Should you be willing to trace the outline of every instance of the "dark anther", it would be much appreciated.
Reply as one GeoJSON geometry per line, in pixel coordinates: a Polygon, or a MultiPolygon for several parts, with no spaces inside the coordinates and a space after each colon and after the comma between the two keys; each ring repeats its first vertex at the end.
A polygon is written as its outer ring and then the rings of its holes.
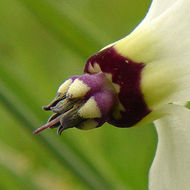
{"type": "Polygon", "coordinates": [[[46,124],[34,131],[34,134],[36,134],[42,131],[47,128],[53,128],[58,127],[58,134],[61,134],[63,130],[76,126],[78,126],[83,120],[84,122],[84,118],[81,117],[78,112],[81,107],[85,102],[84,100],[80,99],[69,99],[65,97],[58,95],[49,105],[44,107],[43,109],[48,111],[50,110],[54,112],[54,113],[48,120],[46,124]]]}
{"type": "Polygon", "coordinates": [[[53,107],[61,100],[65,99],[66,97],[67,96],[59,93],[58,93],[56,97],[47,105],[42,107],[45,111],[50,111],[51,109],[51,107],[53,107]]]}

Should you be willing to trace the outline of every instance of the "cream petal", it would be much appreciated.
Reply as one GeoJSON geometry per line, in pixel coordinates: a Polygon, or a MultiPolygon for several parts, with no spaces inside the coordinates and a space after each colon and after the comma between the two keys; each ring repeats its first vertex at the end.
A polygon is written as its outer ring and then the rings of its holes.
{"type": "Polygon", "coordinates": [[[173,102],[185,102],[190,100],[190,69],[188,65],[183,65],[179,66],[171,65],[171,66],[168,64],[164,65],[164,63],[159,62],[157,63],[152,63],[150,64],[144,69],[141,83],[144,96],[145,99],[148,105],[153,109],[155,109],[164,104],[170,103],[173,102]]]}
{"type": "Polygon", "coordinates": [[[170,2],[171,7],[169,7],[156,18],[147,22],[143,22],[136,30],[126,37],[117,42],[114,46],[118,53],[131,59],[137,62],[142,62],[146,64],[145,68],[142,75],[142,90],[146,101],[149,107],[153,109],[163,103],[186,101],[190,100],[190,60],[190,23],[190,13],[189,9],[190,5],[190,0],[177,0],[173,5],[171,0],[170,2]]]}
{"type": "Polygon", "coordinates": [[[144,22],[145,20],[147,21],[151,20],[157,17],[163,13],[175,3],[178,1],[176,0],[153,0],[150,7],[148,12],[146,16],[144,22]]]}
{"type": "Polygon", "coordinates": [[[141,27],[139,27],[133,32],[131,34],[120,40],[114,46],[121,55],[126,56],[137,62],[142,62],[146,64],[156,61],[160,60],[161,61],[166,61],[171,64],[174,61],[180,61],[182,57],[185,62],[189,56],[190,40],[189,36],[190,32],[190,26],[189,22],[190,18],[190,13],[189,9],[190,5],[190,0],[179,0],[173,5],[169,8],[161,15],[155,19],[147,23],[142,22],[141,27]],[[172,61],[171,63],[170,58],[172,61]]]}
{"type": "Polygon", "coordinates": [[[158,143],[155,157],[149,173],[149,190],[178,190],[180,189],[185,190],[189,190],[190,184],[190,179],[189,181],[190,175],[190,110],[182,106],[170,105],[170,109],[168,111],[169,115],[162,118],[156,121],[155,122],[156,127],[158,135],[158,143]]]}

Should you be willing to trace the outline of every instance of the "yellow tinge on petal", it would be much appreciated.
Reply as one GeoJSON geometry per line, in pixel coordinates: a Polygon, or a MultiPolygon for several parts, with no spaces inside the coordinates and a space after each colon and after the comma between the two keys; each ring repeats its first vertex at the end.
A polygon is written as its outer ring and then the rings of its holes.
{"type": "Polygon", "coordinates": [[[114,47],[119,54],[125,57],[127,57],[131,59],[136,62],[141,62],[145,64],[146,64],[152,61],[156,58],[157,54],[154,47],[153,49],[150,48],[158,44],[159,40],[159,38],[156,34],[153,27],[152,29],[151,26],[152,25],[146,25],[141,27],[140,27],[131,33],[131,34],[120,40],[114,45],[114,47]]]}
{"type": "MultiPolygon", "coordinates": [[[[190,64],[188,63],[190,52],[190,40],[189,36],[190,32],[190,24],[189,26],[190,15],[185,13],[189,12],[190,1],[178,0],[173,3],[169,2],[167,9],[163,10],[157,11],[158,17],[152,17],[148,14],[144,20],[131,34],[117,42],[114,47],[119,54],[136,62],[141,62],[145,64],[145,66],[142,72],[141,87],[147,105],[153,110],[159,108],[165,104],[178,101],[189,101],[190,83],[189,81],[190,77],[190,64]]],[[[155,3],[158,5],[158,0],[152,5],[155,10],[155,3]]],[[[151,8],[149,13],[152,13],[151,8]]]]}
{"type": "Polygon", "coordinates": [[[69,87],[72,82],[72,79],[70,79],[66,80],[63,84],[59,85],[61,86],[59,87],[57,92],[60,93],[65,94],[67,91],[69,87]]]}
{"type": "Polygon", "coordinates": [[[78,79],[76,79],[70,86],[68,90],[67,95],[73,98],[78,98],[84,96],[90,89],[91,88],[86,85],[88,84],[86,84],[82,81],[78,79]]]}
{"type": "Polygon", "coordinates": [[[158,119],[155,123],[158,134],[158,145],[155,157],[150,171],[149,180],[149,190],[190,190],[190,163],[189,165],[190,158],[190,140],[189,136],[190,128],[189,122],[190,112],[188,109],[183,107],[185,102],[190,100],[190,9],[190,0],[154,0],[147,15],[135,30],[128,36],[115,43],[114,47],[119,54],[137,62],[145,64],[141,77],[141,89],[148,107],[154,110],[136,125],[140,125],[158,119]]]}
{"type": "Polygon", "coordinates": [[[91,97],[82,107],[79,111],[79,115],[84,118],[97,118],[101,117],[101,113],[99,108],[94,98],[95,97],[91,97]]]}

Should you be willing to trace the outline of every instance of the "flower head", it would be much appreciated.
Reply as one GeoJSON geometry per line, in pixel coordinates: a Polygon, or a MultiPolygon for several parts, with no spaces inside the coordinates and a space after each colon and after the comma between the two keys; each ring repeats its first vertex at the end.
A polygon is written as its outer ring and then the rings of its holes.
{"type": "Polygon", "coordinates": [[[38,129],[34,132],[35,134],[47,128],[51,128],[58,127],[58,134],[61,134],[63,130],[68,129],[66,128],[76,127],[80,129],[89,129],[101,126],[105,122],[109,119],[111,113],[114,108],[115,103],[117,100],[117,96],[114,88],[110,81],[107,79],[103,73],[96,73],[91,75],[90,74],[86,74],[79,76],[74,76],[65,81],[59,88],[56,96],[52,102],[48,105],[43,107],[44,110],[49,111],[49,110],[55,112],[49,119],[47,124],[38,129]]]}
{"type": "Polygon", "coordinates": [[[190,111],[183,106],[185,102],[190,100],[190,26],[190,13],[189,9],[190,5],[190,0],[153,0],[147,15],[132,33],[122,39],[107,46],[88,59],[87,63],[84,70],[85,74],[80,76],[74,76],[67,80],[59,87],[56,98],[47,106],[43,110],[50,110],[54,112],[48,123],[35,131],[35,134],[47,128],[58,127],[59,134],[66,128],[76,127],[82,129],[89,129],[99,127],[106,121],[117,127],[129,127],[143,124],[157,120],[155,123],[157,128],[159,142],[155,158],[150,171],[150,189],[156,190],[167,189],[189,189],[190,184],[189,180],[190,172],[189,162],[190,158],[190,141],[189,134],[190,111]]]}
{"type": "Polygon", "coordinates": [[[181,9],[187,9],[189,2],[184,0],[173,1],[171,0],[167,3],[158,0],[154,0],[146,17],[132,33],[124,38],[112,44],[107,46],[91,57],[88,60],[84,70],[85,74],[80,76],[74,76],[67,80],[59,87],[56,98],[47,106],[43,110],[50,110],[54,112],[46,124],[33,133],[37,133],[47,128],[59,127],[58,130],[59,135],[65,129],[75,127],[82,129],[89,129],[101,126],[104,122],[108,122],[113,125],[119,127],[130,127],[136,125],[141,125],[159,118],[167,112],[165,108],[168,103],[179,101],[186,101],[189,97],[184,87],[189,89],[190,83],[185,81],[190,78],[189,73],[189,63],[186,61],[190,53],[185,48],[189,48],[189,39],[183,40],[184,36],[180,34],[189,34],[188,30],[183,31],[189,18],[179,14],[173,18],[172,14],[181,9]],[[181,22],[182,18],[184,23],[181,28],[175,24],[181,22]]]}

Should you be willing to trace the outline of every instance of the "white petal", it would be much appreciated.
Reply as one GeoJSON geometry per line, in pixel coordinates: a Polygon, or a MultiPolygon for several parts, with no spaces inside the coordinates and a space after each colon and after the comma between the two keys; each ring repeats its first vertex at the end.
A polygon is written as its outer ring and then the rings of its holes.
{"type": "Polygon", "coordinates": [[[115,48],[120,54],[137,62],[142,62],[147,65],[143,71],[142,82],[142,87],[145,98],[149,106],[154,109],[157,105],[156,104],[173,102],[174,101],[186,101],[190,100],[190,37],[190,0],[178,0],[172,5],[173,1],[169,1],[171,6],[166,9],[166,11],[161,11],[159,16],[148,22],[144,22],[133,32],[130,35],[119,41],[115,44],[115,48]]]}
{"type": "Polygon", "coordinates": [[[154,82],[156,88],[151,88],[152,94],[148,92],[147,96],[148,100],[150,97],[161,97],[163,92],[168,92],[168,99],[165,99],[165,101],[172,101],[170,102],[179,101],[190,101],[190,37],[189,39],[190,32],[190,22],[189,24],[190,17],[190,13],[189,9],[190,5],[190,1],[180,0],[174,5],[158,19],[154,23],[154,29],[160,37],[160,39],[156,46],[151,47],[151,51],[156,54],[155,56],[155,60],[149,63],[144,73],[144,79],[143,84],[145,89],[150,88],[150,84],[147,80],[154,82]],[[154,93],[158,92],[157,95],[154,93]]]}
{"type": "Polygon", "coordinates": [[[147,20],[145,21],[151,20],[157,17],[163,13],[175,3],[178,1],[176,0],[153,0],[150,7],[148,12],[145,18],[147,20]]]}
{"type": "Polygon", "coordinates": [[[190,5],[190,0],[179,0],[169,8],[165,12],[155,19],[147,23],[142,22],[141,26],[129,35],[122,39],[116,43],[115,47],[119,53],[130,58],[135,61],[140,62],[149,63],[153,61],[162,59],[166,59],[166,61],[171,61],[168,59],[176,60],[174,59],[180,60],[178,59],[189,57],[190,39],[189,37],[190,33],[190,26],[189,22],[190,18],[190,13],[189,9],[190,5]]]}
{"type": "Polygon", "coordinates": [[[155,123],[158,135],[158,144],[156,154],[152,165],[150,170],[149,179],[149,186],[150,190],[190,190],[190,110],[187,109],[181,106],[170,105],[171,109],[169,115],[158,120],[155,123]]]}

